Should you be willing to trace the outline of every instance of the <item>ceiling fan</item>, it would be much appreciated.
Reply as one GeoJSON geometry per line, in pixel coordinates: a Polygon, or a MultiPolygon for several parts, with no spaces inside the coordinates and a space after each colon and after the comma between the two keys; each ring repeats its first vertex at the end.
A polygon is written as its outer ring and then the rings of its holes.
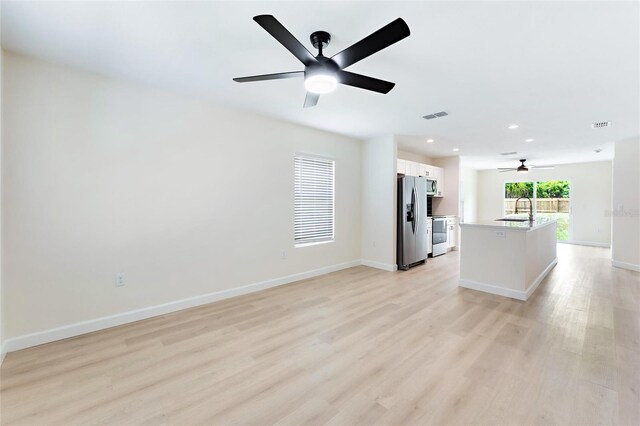
{"type": "Polygon", "coordinates": [[[516,168],[498,168],[499,172],[504,172],[515,171],[518,173],[526,173],[531,169],[552,169],[555,167],[550,165],[544,166],[537,166],[531,165],[527,166],[525,165],[526,159],[520,159],[521,165],[516,168]]]}
{"type": "Polygon", "coordinates": [[[296,71],[236,78],[232,79],[239,83],[300,77],[304,77],[304,84],[307,91],[304,103],[305,108],[315,106],[321,94],[326,94],[336,89],[338,83],[376,92],[386,94],[394,87],[395,83],[390,82],[346,71],[343,69],[405,38],[410,35],[410,31],[404,20],[399,18],[383,27],[351,46],[329,58],[323,55],[323,49],[327,47],[331,39],[330,34],[324,31],[313,32],[310,37],[311,43],[319,52],[317,56],[313,56],[273,15],[260,15],[252,18],[305,65],[304,71],[296,71]]]}

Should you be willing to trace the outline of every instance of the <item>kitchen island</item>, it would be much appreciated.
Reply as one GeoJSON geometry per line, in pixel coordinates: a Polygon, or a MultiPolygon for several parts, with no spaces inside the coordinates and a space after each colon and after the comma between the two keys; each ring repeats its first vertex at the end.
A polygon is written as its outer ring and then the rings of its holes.
{"type": "Polygon", "coordinates": [[[523,222],[492,220],[465,223],[461,223],[460,278],[459,286],[526,301],[544,278],[557,263],[556,246],[556,219],[536,218],[532,221],[527,220],[523,222]]]}

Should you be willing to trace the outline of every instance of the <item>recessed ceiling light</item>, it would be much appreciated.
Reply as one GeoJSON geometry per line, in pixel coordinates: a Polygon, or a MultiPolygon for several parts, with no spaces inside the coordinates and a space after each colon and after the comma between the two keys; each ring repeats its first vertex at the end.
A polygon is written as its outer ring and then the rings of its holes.
{"type": "Polygon", "coordinates": [[[458,152],[459,150],[459,148],[454,148],[453,150],[454,152],[458,152]]]}
{"type": "Polygon", "coordinates": [[[535,140],[531,138],[528,139],[526,139],[525,142],[532,142],[535,140]]]}
{"type": "Polygon", "coordinates": [[[516,129],[520,126],[516,124],[511,124],[513,125],[509,125],[508,128],[511,129],[516,129]]]}
{"type": "Polygon", "coordinates": [[[435,141],[432,139],[427,139],[427,143],[432,143],[435,141]]]}

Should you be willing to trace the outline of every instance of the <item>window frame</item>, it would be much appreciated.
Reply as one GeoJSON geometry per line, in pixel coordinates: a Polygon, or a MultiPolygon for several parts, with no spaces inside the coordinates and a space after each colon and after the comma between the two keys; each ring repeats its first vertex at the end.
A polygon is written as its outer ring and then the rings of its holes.
{"type": "Polygon", "coordinates": [[[294,248],[300,248],[325,244],[331,243],[335,242],[336,232],[336,204],[335,200],[336,196],[335,184],[336,178],[336,162],[335,158],[314,154],[302,152],[295,152],[293,156],[294,169],[293,174],[294,179],[293,186],[294,195],[293,198],[294,207],[293,205],[294,221],[293,238],[294,248]],[[296,192],[296,188],[298,187],[298,175],[296,165],[296,159],[299,158],[305,160],[312,160],[325,162],[331,164],[331,236],[324,239],[311,241],[302,239],[303,240],[296,239],[296,212],[297,208],[296,205],[298,200],[296,192]]]}

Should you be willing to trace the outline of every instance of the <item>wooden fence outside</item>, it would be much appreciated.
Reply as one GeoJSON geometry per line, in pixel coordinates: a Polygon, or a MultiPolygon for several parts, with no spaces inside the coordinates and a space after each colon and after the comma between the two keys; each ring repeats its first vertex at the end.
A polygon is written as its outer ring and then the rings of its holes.
{"type": "MultiPolygon", "coordinates": [[[[539,198],[536,200],[537,206],[537,213],[569,213],[570,198],[539,198]]],[[[505,199],[505,210],[506,214],[511,214],[515,213],[515,206],[516,198],[512,199],[505,199]]],[[[525,199],[521,199],[518,206],[518,211],[524,213],[529,212],[529,202],[525,199]]]]}

